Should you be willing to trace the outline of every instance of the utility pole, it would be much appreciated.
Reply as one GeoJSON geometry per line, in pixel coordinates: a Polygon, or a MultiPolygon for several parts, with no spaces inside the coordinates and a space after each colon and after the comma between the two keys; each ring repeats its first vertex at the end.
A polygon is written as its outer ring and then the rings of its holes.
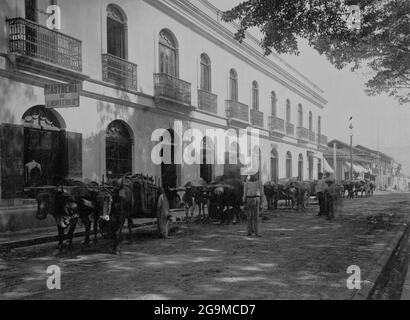
{"type": "MultiPolygon", "coordinates": [[[[335,172],[334,174],[337,182],[338,180],[339,182],[338,178],[337,169],[338,171],[337,160],[337,147],[336,143],[334,143],[333,148],[333,156],[334,168],[334,172],[335,172]]],[[[343,181],[343,176],[342,179],[343,181]]],[[[342,171],[343,173],[343,170],[342,171]]]]}
{"type": "Polygon", "coordinates": [[[353,181],[353,130],[354,128],[352,122],[349,127],[350,131],[350,165],[350,180],[353,181]]]}

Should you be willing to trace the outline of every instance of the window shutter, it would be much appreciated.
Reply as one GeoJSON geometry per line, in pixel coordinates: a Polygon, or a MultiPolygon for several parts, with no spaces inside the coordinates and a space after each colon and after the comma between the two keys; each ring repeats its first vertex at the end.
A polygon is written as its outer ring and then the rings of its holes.
{"type": "Polygon", "coordinates": [[[3,124],[0,127],[0,148],[1,170],[1,194],[2,198],[7,199],[16,197],[22,194],[24,183],[24,127],[19,125],[3,124]]]}
{"type": "Polygon", "coordinates": [[[66,140],[65,150],[66,168],[65,173],[66,171],[66,178],[71,179],[82,179],[82,134],[70,132],[65,132],[66,140]]]}

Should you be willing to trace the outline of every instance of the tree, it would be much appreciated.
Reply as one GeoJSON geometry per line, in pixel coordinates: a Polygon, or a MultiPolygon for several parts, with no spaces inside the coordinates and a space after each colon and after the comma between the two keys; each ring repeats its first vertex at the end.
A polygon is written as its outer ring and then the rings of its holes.
{"type": "Polygon", "coordinates": [[[366,93],[370,95],[385,93],[395,97],[401,104],[410,102],[410,0],[335,0],[331,1],[323,0],[247,0],[223,14],[223,20],[227,22],[239,22],[239,27],[235,37],[239,41],[243,41],[246,36],[246,30],[257,27],[262,33],[261,44],[267,56],[274,50],[278,53],[299,54],[298,39],[306,39],[311,47],[326,57],[336,68],[341,69],[350,66],[353,71],[365,66],[369,67],[372,73],[366,85],[366,93]],[[351,20],[352,14],[351,5],[360,6],[360,28],[352,28],[351,20]]]}

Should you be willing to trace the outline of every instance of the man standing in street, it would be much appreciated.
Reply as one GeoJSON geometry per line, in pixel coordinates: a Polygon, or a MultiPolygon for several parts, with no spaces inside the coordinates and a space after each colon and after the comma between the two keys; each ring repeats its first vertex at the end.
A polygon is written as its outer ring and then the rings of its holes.
{"type": "Polygon", "coordinates": [[[326,213],[325,192],[327,187],[326,182],[324,178],[323,173],[319,173],[319,179],[316,186],[316,192],[319,204],[319,208],[320,208],[318,216],[324,216],[327,214],[326,213]]]}
{"type": "Polygon", "coordinates": [[[247,215],[247,226],[248,236],[252,236],[253,234],[258,237],[261,237],[259,227],[259,220],[260,208],[261,200],[263,196],[263,186],[258,173],[251,176],[249,180],[245,183],[244,190],[244,198],[245,208],[247,215]]]}
{"type": "Polygon", "coordinates": [[[170,207],[164,188],[160,188],[160,194],[157,205],[158,230],[160,234],[163,239],[167,239],[169,235],[170,215],[170,207]]]}

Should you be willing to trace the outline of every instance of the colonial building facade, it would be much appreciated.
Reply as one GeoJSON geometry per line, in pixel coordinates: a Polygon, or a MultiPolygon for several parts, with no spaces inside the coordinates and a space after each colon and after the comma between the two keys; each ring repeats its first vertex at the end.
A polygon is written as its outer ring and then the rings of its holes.
{"type": "MultiPolygon", "coordinates": [[[[260,130],[261,173],[264,181],[295,177],[305,180],[317,178],[318,171],[322,171],[323,153],[327,144],[322,113],[327,103],[323,96],[323,91],[276,55],[265,57],[256,39],[250,34],[242,45],[234,40],[236,25],[221,22],[221,12],[206,0],[73,0],[67,1],[33,0],[5,0],[0,2],[0,122],[1,194],[3,198],[18,197],[24,186],[53,185],[61,178],[76,178],[100,181],[117,177],[129,172],[140,173],[156,177],[163,185],[178,186],[201,177],[208,181],[230,170],[229,166],[204,163],[200,165],[172,164],[155,165],[151,159],[152,148],[159,142],[151,141],[152,133],[159,128],[168,129],[172,158],[176,159],[177,146],[182,138],[174,127],[176,123],[182,130],[199,129],[205,137],[207,128],[239,130],[251,126],[260,130]],[[46,108],[44,86],[59,83],[79,84],[79,108],[46,108]],[[52,30],[47,27],[47,7],[56,4],[61,8],[61,30],[52,30]],[[34,169],[39,173],[37,178],[30,175],[34,169]]],[[[214,145],[204,139],[202,155],[215,154],[214,145]]],[[[238,149],[235,145],[226,149],[238,149]]]]}

